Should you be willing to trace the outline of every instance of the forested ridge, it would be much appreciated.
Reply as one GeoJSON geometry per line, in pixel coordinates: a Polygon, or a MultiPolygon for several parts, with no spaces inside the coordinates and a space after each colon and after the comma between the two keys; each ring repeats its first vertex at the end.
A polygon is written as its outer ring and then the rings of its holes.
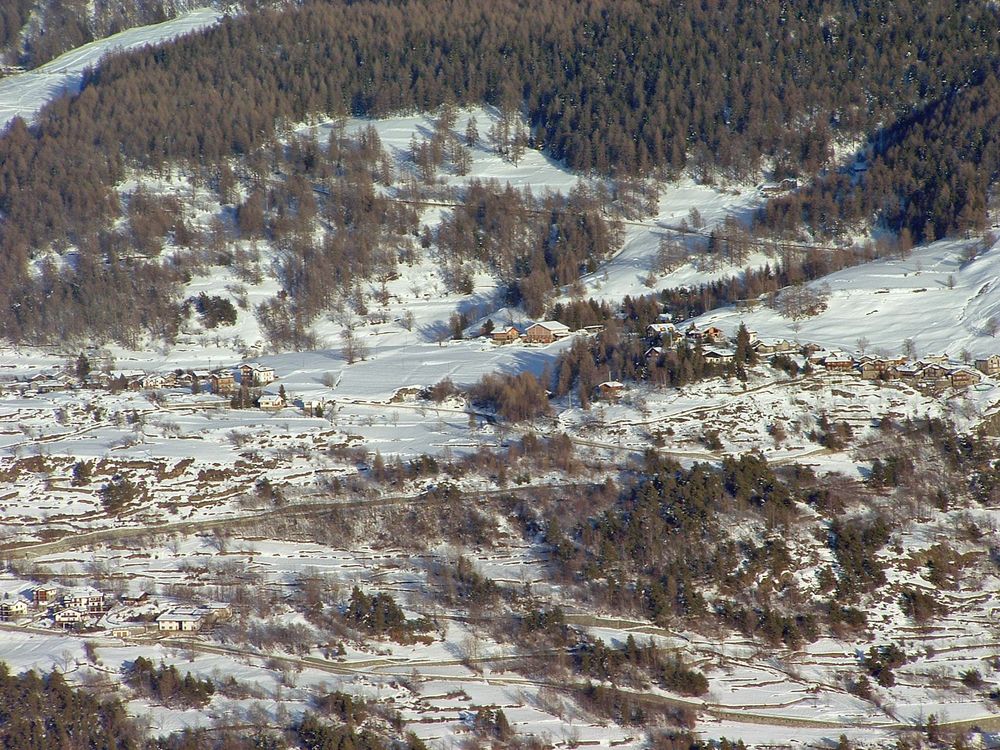
{"type": "MultiPolygon", "coordinates": [[[[773,227],[794,231],[804,220],[813,230],[831,234],[849,223],[881,218],[893,229],[924,237],[982,225],[995,162],[992,123],[998,105],[993,68],[998,57],[997,11],[991,4],[950,1],[788,2],[555,2],[444,0],[365,1],[352,3],[315,1],[284,9],[248,13],[174,44],[112,58],[87,77],[82,94],[50,104],[33,128],[15,120],[0,142],[0,295],[9,300],[2,323],[9,338],[34,340],[64,334],[39,309],[53,295],[80,313],[103,299],[117,299],[115,307],[148,312],[89,324],[101,335],[127,338],[142,329],[161,336],[181,273],[125,257],[108,228],[123,210],[113,189],[129,166],[155,170],[179,162],[212,180],[228,159],[258,160],[283,125],[317,115],[375,115],[485,102],[527,117],[529,140],[577,170],[603,173],[672,175],[685,168],[703,179],[757,179],[766,167],[775,175],[818,175],[827,170],[818,187],[775,203],[762,218],[773,227]],[[859,180],[831,171],[834,141],[869,136],[881,126],[884,137],[869,176],[859,180]],[[41,248],[79,247],[76,266],[30,277],[27,260],[41,248]]],[[[573,263],[547,262],[560,284],[577,271],[573,263]]]]}

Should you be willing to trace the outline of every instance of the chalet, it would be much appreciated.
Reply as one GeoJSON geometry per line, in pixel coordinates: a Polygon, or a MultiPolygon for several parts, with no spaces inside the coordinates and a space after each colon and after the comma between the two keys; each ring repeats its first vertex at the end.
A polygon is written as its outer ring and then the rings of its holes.
{"type": "Polygon", "coordinates": [[[32,590],[32,598],[33,604],[37,607],[43,607],[55,603],[62,591],[61,587],[54,584],[43,584],[32,590]]]}
{"type": "Polygon", "coordinates": [[[284,408],[285,402],[281,396],[276,394],[264,394],[259,397],[258,402],[259,408],[267,410],[276,410],[284,408]]]}
{"type": "Polygon", "coordinates": [[[987,376],[994,376],[1000,373],[1000,354],[995,354],[983,359],[975,359],[975,368],[987,376]]]}
{"type": "Polygon", "coordinates": [[[240,380],[241,384],[254,385],[266,385],[272,382],[276,379],[276,374],[273,368],[255,363],[244,363],[239,366],[240,380]]]}
{"type": "Polygon", "coordinates": [[[28,615],[28,602],[20,596],[12,598],[5,598],[0,601],[0,621],[7,621],[28,615]]]}
{"type": "Polygon", "coordinates": [[[809,354],[805,355],[807,362],[813,365],[822,365],[826,359],[833,356],[833,352],[822,349],[813,349],[809,354]]]}
{"type": "Polygon", "coordinates": [[[191,386],[194,379],[192,373],[188,372],[183,372],[175,377],[175,386],[185,388],[191,386]]]}
{"type": "Polygon", "coordinates": [[[687,339],[693,342],[700,342],[703,340],[704,336],[703,332],[692,322],[686,330],[684,334],[687,339]]]}
{"type": "Polygon", "coordinates": [[[884,372],[872,359],[868,361],[863,361],[858,364],[858,373],[862,379],[869,380],[875,380],[880,378],[884,372]]]}
{"type": "Polygon", "coordinates": [[[654,361],[658,361],[661,356],[663,356],[665,349],[659,346],[655,346],[647,349],[644,353],[644,358],[647,363],[654,361]]]}
{"type": "Polygon", "coordinates": [[[949,378],[949,373],[947,369],[939,364],[935,363],[931,363],[925,365],[921,370],[919,374],[919,378],[922,384],[934,384],[949,378]]]}
{"type": "Polygon", "coordinates": [[[520,339],[520,332],[513,326],[509,326],[501,329],[495,329],[491,334],[491,339],[494,343],[501,344],[506,344],[515,342],[520,339]]]}
{"type": "Polygon", "coordinates": [[[668,323],[673,321],[673,317],[671,313],[666,312],[658,314],[657,318],[658,322],[664,323],[668,323]]]}
{"type": "Polygon", "coordinates": [[[625,385],[618,381],[607,381],[597,385],[597,392],[602,399],[610,401],[616,401],[625,389],[625,385]]]}
{"type": "Polygon", "coordinates": [[[179,608],[159,615],[156,619],[158,631],[175,632],[192,632],[200,629],[204,620],[204,615],[195,609],[189,608],[179,608]]]}
{"type": "Polygon", "coordinates": [[[671,344],[673,339],[677,334],[677,329],[671,322],[660,322],[651,324],[646,327],[646,335],[650,338],[659,338],[669,345],[671,344]]]}
{"type": "Polygon", "coordinates": [[[104,593],[91,587],[77,587],[64,592],[62,598],[62,604],[68,608],[77,609],[88,612],[101,612],[104,608],[104,593]]]}
{"type": "Polygon", "coordinates": [[[135,606],[146,602],[149,598],[149,592],[143,591],[135,594],[127,593],[121,595],[120,599],[122,603],[128,606],[135,606]]]}
{"type": "Polygon", "coordinates": [[[142,380],[142,387],[145,389],[156,389],[166,387],[166,381],[164,376],[157,373],[146,375],[142,380]]]}
{"type": "Polygon", "coordinates": [[[84,612],[78,609],[72,608],[60,609],[55,613],[54,618],[55,623],[60,625],[66,629],[78,626],[82,624],[86,616],[84,612]]]}
{"type": "Polygon", "coordinates": [[[848,355],[839,354],[833,354],[825,358],[822,363],[826,370],[832,372],[848,373],[853,371],[854,367],[854,359],[848,355]]]}
{"type": "Polygon", "coordinates": [[[982,375],[978,372],[969,368],[955,368],[950,373],[950,381],[953,388],[966,388],[977,383],[982,379],[982,375]]]}
{"type": "Polygon", "coordinates": [[[892,369],[898,377],[905,380],[915,380],[919,375],[924,366],[920,363],[915,362],[913,363],[908,363],[896,366],[892,369]]]}
{"type": "Polygon", "coordinates": [[[762,355],[766,355],[778,353],[786,353],[795,351],[797,347],[794,342],[785,339],[781,339],[765,341],[758,339],[756,341],[752,340],[751,345],[758,354],[762,355]]]}
{"type": "Polygon", "coordinates": [[[209,377],[209,383],[212,392],[218,394],[226,394],[234,392],[236,387],[236,383],[234,375],[230,372],[226,371],[218,371],[212,373],[209,377]]]}
{"type": "Polygon", "coordinates": [[[703,355],[706,361],[713,364],[723,365],[732,363],[734,359],[734,352],[715,349],[706,349],[703,355]]]}
{"type": "Polygon", "coordinates": [[[717,343],[726,339],[725,333],[717,327],[711,326],[702,332],[703,341],[710,343],[717,343]]]}
{"type": "Polygon", "coordinates": [[[570,329],[565,325],[556,321],[543,321],[534,324],[528,327],[525,332],[525,340],[529,343],[534,343],[549,344],[570,334],[570,329]]]}

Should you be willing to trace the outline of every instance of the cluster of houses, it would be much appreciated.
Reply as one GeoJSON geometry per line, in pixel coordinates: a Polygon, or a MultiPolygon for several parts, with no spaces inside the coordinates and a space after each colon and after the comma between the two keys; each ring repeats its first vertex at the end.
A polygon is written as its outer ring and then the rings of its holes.
{"type": "MultiPolygon", "coordinates": [[[[748,330],[750,345],[760,357],[768,357],[776,355],[800,356],[811,366],[832,373],[855,376],[868,380],[896,380],[923,388],[966,388],[980,382],[984,376],[1000,375],[1000,355],[976,360],[974,367],[953,362],[944,356],[928,356],[910,363],[905,356],[858,355],[837,351],[829,351],[814,343],[801,344],[785,339],[761,340],[755,331],[748,330]]],[[[646,336],[652,345],[644,352],[647,360],[657,359],[678,341],[683,339],[702,346],[704,359],[717,364],[728,364],[734,360],[735,351],[727,345],[728,339],[725,333],[717,327],[699,328],[692,324],[681,332],[669,320],[647,325],[646,336]]]]}
{"type": "Polygon", "coordinates": [[[29,593],[30,599],[20,595],[5,594],[0,601],[0,621],[11,621],[27,616],[31,610],[43,610],[50,613],[53,622],[62,627],[69,628],[79,627],[89,621],[97,619],[107,611],[108,603],[104,593],[92,587],[78,587],[66,588],[52,584],[43,584],[32,589],[29,593]]]}
{"type": "Polygon", "coordinates": [[[114,372],[92,372],[81,383],[75,378],[65,374],[40,373],[15,385],[27,391],[41,393],[68,390],[78,387],[97,390],[139,391],[177,388],[191,391],[197,383],[199,390],[221,395],[229,395],[235,393],[239,385],[246,384],[253,387],[267,386],[277,378],[274,368],[256,363],[244,363],[233,369],[225,368],[210,370],[178,370],[163,372],[148,372],[141,370],[129,370],[114,372]]]}
{"type": "MultiPolygon", "coordinates": [[[[155,625],[154,630],[162,632],[195,632],[209,624],[229,617],[230,611],[226,605],[212,604],[201,606],[176,606],[160,611],[150,605],[147,594],[123,595],[118,602],[103,592],[92,587],[66,587],[48,583],[34,587],[24,594],[5,594],[0,601],[0,621],[17,621],[34,613],[42,619],[47,618],[57,626],[66,629],[76,629],[95,625],[117,604],[127,607],[146,607],[155,625]]],[[[146,621],[112,628],[113,634],[123,635],[150,630],[150,624],[146,621]]]]}
{"type": "Polygon", "coordinates": [[[493,342],[499,344],[508,344],[520,341],[531,344],[549,344],[566,337],[572,333],[569,327],[557,321],[543,321],[520,327],[512,325],[492,330],[489,335],[493,342]]]}

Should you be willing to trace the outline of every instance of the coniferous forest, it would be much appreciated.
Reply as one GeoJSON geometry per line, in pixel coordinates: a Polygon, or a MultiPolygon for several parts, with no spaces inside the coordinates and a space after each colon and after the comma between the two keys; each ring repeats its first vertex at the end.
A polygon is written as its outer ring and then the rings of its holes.
{"type": "MultiPolygon", "coordinates": [[[[16,119],[0,141],[0,296],[7,300],[0,323],[10,339],[32,341],[86,334],[129,341],[142,331],[168,337],[179,308],[176,293],[185,276],[179,269],[127,251],[114,221],[126,211],[113,187],[131,166],[154,171],[184,165],[212,185],[223,184],[231,160],[261,180],[273,163],[275,137],[286,125],[316,115],[378,115],[484,102],[527,118],[529,142],[583,173],[666,177],[688,170],[702,180],[748,180],[795,175],[811,187],[772,201],[758,219],[768,229],[826,236],[875,221],[916,241],[981,227],[1000,158],[993,125],[999,116],[997,10],[992,4],[945,0],[789,2],[550,2],[447,0],[370,0],[346,3],[317,0],[283,8],[246,12],[176,44],[114,57],[86,77],[82,94],[53,102],[31,127],[16,119]],[[860,177],[837,169],[832,146],[848,142],[872,144],[870,169],[860,177]],[[28,274],[29,260],[42,250],[76,249],[75,263],[28,274]]],[[[532,248],[507,270],[521,291],[570,281],[592,258],[529,262],[545,252],[532,248]]],[[[592,224],[578,230],[580,240],[604,242],[609,230],[592,224]]],[[[458,213],[453,231],[463,231],[458,213]]]]}

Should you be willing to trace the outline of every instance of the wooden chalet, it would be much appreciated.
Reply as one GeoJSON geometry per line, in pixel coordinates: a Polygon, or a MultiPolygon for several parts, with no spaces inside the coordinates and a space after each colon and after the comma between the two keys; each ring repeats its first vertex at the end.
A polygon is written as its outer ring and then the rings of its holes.
{"type": "Polygon", "coordinates": [[[825,358],[822,363],[826,370],[830,372],[849,373],[853,371],[855,365],[853,358],[848,355],[842,354],[832,354],[825,358]]]}
{"type": "Polygon", "coordinates": [[[622,382],[616,381],[607,381],[597,385],[597,391],[600,398],[609,401],[617,401],[625,390],[625,386],[622,382]]]}
{"type": "Polygon", "coordinates": [[[646,327],[646,334],[648,338],[658,338],[670,345],[678,332],[675,326],[669,322],[660,322],[651,324],[646,327]]]}
{"type": "Polygon", "coordinates": [[[726,340],[726,334],[719,327],[711,326],[702,332],[702,337],[705,342],[710,343],[717,343],[726,340]]]}
{"type": "Polygon", "coordinates": [[[664,348],[660,346],[656,346],[650,347],[644,352],[644,358],[647,363],[654,362],[658,362],[665,352],[664,348]]]}
{"type": "Polygon", "coordinates": [[[982,373],[988,376],[994,376],[1000,374],[1000,354],[995,354],[986,358],[975,360],[975,368],[982,373]]]}
{"type": "Polygon", "coordinates": [[[526,329],[524,338],[529,343],[550,344],[557,340],[568,336],[571,332],[568,326],[557,321],[541,321],[530,326],[526,329]]]}
{"type": "Polygon", "coordinates": [[[495,343],[503,345],[515,342],[519,340],[521,335],[517,328],[513,326],[507,326],[506,328],[496,329],[491,333],[491,340],[495,343]]]}
{"type": "Polygon", "coordinates": [[[212,393],[221,394],[228,394],[236,391],[236,381],[232,372],[226,371],[218,371],[212,373],[209,377],[209,382],[212,393]]]}
{"type": "Polygon", "coordinates": [[[953,369],[950,374],[950,382],[952,387],[960,389],[969,387],[981,381],[983,377],[981,373],[969,368],[962,367],[953,369]]]}

